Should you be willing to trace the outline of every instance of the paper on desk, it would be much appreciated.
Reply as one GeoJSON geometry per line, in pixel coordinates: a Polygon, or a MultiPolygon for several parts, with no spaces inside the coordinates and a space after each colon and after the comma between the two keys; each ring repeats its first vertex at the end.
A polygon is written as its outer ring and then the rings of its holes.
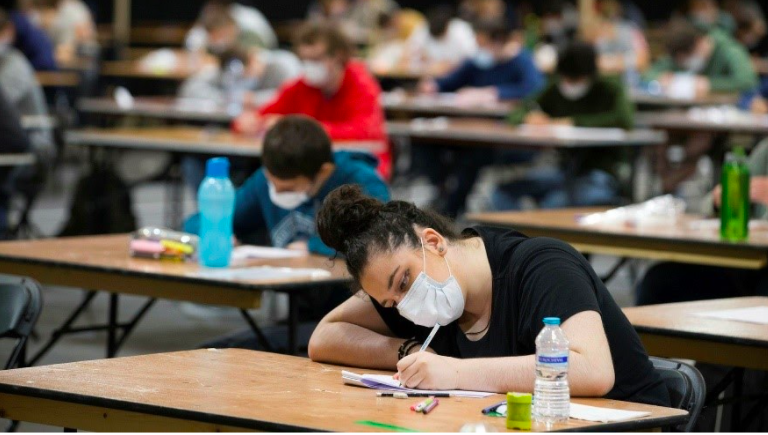
{"type": "Polygon", "coordinates": [[[725,320],[731,320],[757,324],[768,325],[768,307],[764,306],[760,306],[756,307],[752,307],[724,310],[719,310],[706,312],[696,313],[695,316],[714,318],[725,320]]]}
{"type": "Polygon", "coordinates": [[[600,422],[606,423],[611,422],[631,420],[643,417],[649,416],[651,412],[635,411],[630,411],[607,408],[603,408],[573,403],[570,403],[570,418],[587,421],[600,422]]]}
{"type": "Polygon", "coordinates": [[[234,248],[231,257],[232,260],[259,259],[283,259],[303,257],[309,255],[305,252],[294,250],[262,246],[242,245],[234,248]]]}
{"type": "Polygon", "coordinates": [[[321,269],[307,268],[294,268],[262,266],[258,267],[236,268],[208,269],[202,269],[189,275],[201,278],[216,280],[270,280],[285,279],[308,278],[320,278],[327,277],[331,275],[329,271],[321,269]]]}
{"type": "Polygon", "coordinates": [[[433,394],[449,394],[457,397],[480,398],[491,396],[495,393],[473,391],[457,390],[426,390],[412,389],[401,387],[398,381],[391,376],[387,375],[382,375],[364,374],[362,375],[347,371],[342,371],[342,377],[345,384],[365,387],[378,390],[383,390],[410,393],[433,394]]]}
{"type": "Polygon", "coordinates": [[[617,128],[602,128],[580,127],[557,125],[539,125],[523,124],[518,127],[520,132],[530,134],[537,136],[551,135],[558,139],[569,140],[607,140],[620,141],[625,139],[628,136],[624,130],[617,128]]]}

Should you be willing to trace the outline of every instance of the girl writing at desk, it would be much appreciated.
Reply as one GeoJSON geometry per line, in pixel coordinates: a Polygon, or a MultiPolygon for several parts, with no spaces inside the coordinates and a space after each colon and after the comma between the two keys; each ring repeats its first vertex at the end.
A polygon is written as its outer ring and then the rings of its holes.
{"type": "Polygon", "coordinates": [[[544,317],[559,317],[570,344],[569,379],[572,396],[593,396],[669,406],[669,398],[665,386],[653,368],[637,334],[584,257],[567,244],[549,238],[528,238],[517,232],[479,226],[455,233],[451,221],[402,201],[383,202],[364,195],[358,186],[343,186],[328,195],[317,217],[318,231],[323,242],[345,257],[347,266],[361,293],[347,300],[321,320],[309,343],[309,356],[316,361],[397,371],[401,383],[409,388],[531,392],[534,386],[535,344],[544,317]],[[442,325],[427,352],[417,352],[435,323],[442,325]]]}

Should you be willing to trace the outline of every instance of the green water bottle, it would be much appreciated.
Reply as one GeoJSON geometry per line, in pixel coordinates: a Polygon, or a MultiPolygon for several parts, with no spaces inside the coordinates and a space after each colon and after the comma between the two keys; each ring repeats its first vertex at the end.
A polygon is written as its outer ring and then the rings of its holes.
{"type": "Polygon", "coordinates": [[[747,240],[748,234],[748,227],[750,215],[750,176],[745,154],[743,148],[736,148],[733,153],[728,153],[723,166],[721,182],[722,187],[721,206],[721,238],[727,241],[736,242],[747,240]]]}

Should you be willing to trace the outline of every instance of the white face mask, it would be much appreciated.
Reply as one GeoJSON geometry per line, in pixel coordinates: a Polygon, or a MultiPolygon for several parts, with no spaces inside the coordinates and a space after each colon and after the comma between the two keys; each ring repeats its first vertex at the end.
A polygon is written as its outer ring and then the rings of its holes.
{"type": "Polygon", "coordinates": [[[493,55],[489,50],[483,49],[478,49],[473,59],[474,64],[481,69],[489,69],[495,65],[495,59],[493,55]]]}
{"type": "Polygon", "coordinates": [[[702,56],[696,55],[689,58],[684,62],[683,67],[689,72],[695,74],[699,73],[705,68],[707,60],[702,56]]]}
{"type": "Polygon", "coordinates": [[[328,67],[321,62],[315,61],[302,61],[304,81],[309,85],[313,87],[321,87],[327,82],[329,74],[328,67]]]}
{"type": "Polygon", "coordinates": [[[310,198],[307,192],[277,192],[274,186],[271,182],[268,182],[268,190],[270,199],[272,203],[281,208],[287,210],[293,210],[309,200],[310,198]]]}
{"type": "Polygon", "coordinates": [[[566,99],[573,100],[577,100],[583,97],[587,94],[591,87],[591,82],[585,82],[576,84],[566,83],[561,81],[558,85],[558,87],[561,93],[566,99]]]}
{"type": "Polygon", "coordinates": [[[429,277],[426,273],[426,251],[421,240],[424,259],[424,269],[418,276],[403,299],[398,303],[396,307],[400,315],[417,325],[428,327],[433,327],[437,324],[444,326],[458,319],[463,314],[465,302],[461,288],[450,270],[447,260],[443,256],[451,276],[444,282],[440,283],[429,277]]]}

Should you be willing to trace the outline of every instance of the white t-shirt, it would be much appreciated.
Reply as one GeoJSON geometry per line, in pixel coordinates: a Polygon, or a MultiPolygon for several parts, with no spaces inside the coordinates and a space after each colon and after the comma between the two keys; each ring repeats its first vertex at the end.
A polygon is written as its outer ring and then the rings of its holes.
{"type": "Polygon", "coordinates": [[[408,42],[412,53],[421,54],[425,57],[428,62],[446,62],[458,63],[475,54],[477,46],[473,30],[467,22],[459,19],[453,19],[449,24],[445,35],[439,39],[432,36],[429,31],[426,25],[422,26],[415,30],[408,42]]]}

